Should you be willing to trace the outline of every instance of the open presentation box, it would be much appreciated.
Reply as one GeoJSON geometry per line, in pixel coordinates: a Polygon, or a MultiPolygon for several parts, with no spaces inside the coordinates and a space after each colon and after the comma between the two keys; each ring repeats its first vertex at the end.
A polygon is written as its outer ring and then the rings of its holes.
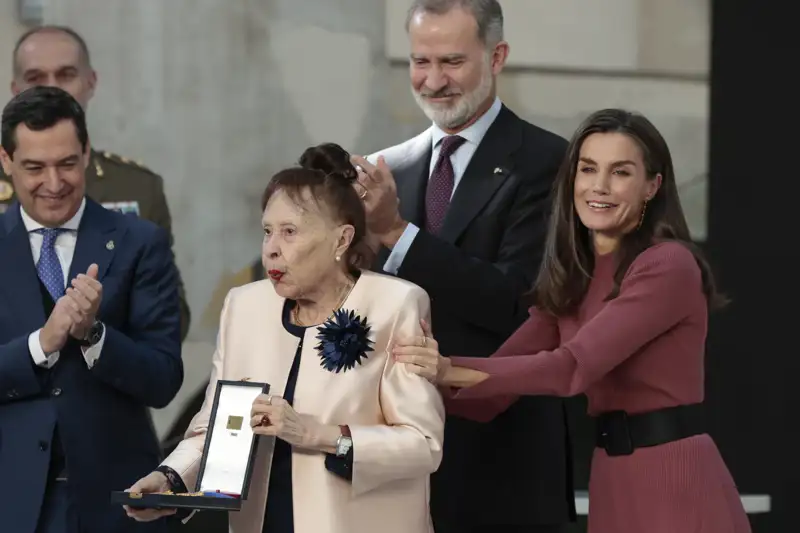
{"type": "Polygon", "coordinates": [[[132,508],[169,509],[177,508],[199,510],[239,511],[243,500],[246,500],[255,456],[256,438],[250,425],[252,404],[258,395],[269,392],[270,384],[245,381],[229,381],[219,380],[217,384],[200,466],[195,492],[181,494],[171,493],[133,493],[125,491],[114,491],[111,496],[112,503],[127,505],[132,508]]]}

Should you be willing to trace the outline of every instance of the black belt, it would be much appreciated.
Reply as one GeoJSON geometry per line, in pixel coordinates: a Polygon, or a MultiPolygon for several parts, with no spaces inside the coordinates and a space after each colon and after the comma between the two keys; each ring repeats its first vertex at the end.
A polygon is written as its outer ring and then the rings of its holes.
{"type": "Polygon", "coordinates": [[[700,434],[705,433],[701,404],[693,404],[660,409],[645,413],[629,414],[624,411],[616,411],[604,413],[596,417],[596,446],[605,450],[609,456],[630,455],[638,448],[656,446],[700,434]]]}

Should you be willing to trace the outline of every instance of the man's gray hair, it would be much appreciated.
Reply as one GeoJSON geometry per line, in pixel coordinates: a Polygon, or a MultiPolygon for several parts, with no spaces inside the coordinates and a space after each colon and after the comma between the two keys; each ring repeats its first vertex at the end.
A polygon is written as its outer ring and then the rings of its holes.
{"type": "Polygon", "coordinates": [[[489,47],[493,47],[504,39],[502,8],[497,0],[415,0],[407,13],[406,26],[407,32],[414,16],[421,12],[442,15],[456,8],[461,8],[471,13],[476,20],[478,27],[478,38],[489,47]]]}

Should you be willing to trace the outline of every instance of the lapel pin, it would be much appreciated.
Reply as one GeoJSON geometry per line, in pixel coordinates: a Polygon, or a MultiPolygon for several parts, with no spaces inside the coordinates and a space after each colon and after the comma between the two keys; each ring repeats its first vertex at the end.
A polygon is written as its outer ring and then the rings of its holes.
{"type": "Polygon", "coordinates": [[[112,250],[115,248],[115,244],[113,240],[111,240],[107,242],[106,245],[107,250],[112,250]]]}

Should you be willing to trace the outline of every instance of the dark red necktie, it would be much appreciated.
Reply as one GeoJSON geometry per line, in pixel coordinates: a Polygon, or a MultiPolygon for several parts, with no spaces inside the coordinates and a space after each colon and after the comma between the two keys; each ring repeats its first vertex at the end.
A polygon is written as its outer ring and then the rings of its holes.
{"type": "Polygon", "coordinates": [[[442,139],[441,146],[437,162],[429,179],[426,192],[426,230],[434,235],[439,233],[449,206],[454,186],[454,171],[450,157],[466,139],[453,134],[442,139]]]}

